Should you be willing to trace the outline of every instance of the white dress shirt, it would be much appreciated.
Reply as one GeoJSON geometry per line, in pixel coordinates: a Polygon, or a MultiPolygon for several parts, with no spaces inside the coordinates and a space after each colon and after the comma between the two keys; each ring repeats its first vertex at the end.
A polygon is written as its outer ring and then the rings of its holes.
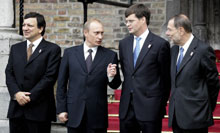
{"type": "MultiPolygon", "coordinates": [[[[179,46],[179,51],[181,47],[184,49],[183,53],[183,57],[184,57],[192,41],[194,37],[192,33],[189,39],[188,39],[186,43],[182,46],[179,46]]],[[[178,59],[180,55],[180,51],[178,54],[178,56],[176,64],[178,61],[178,59]]]]}
{"type": "MultiPolygon", "coordinates": [[[[140,39],[141,37],[140,43],[139,41],[140,47],[140,52],[142,48],[147,37],[149,33],[149,32],[148,28],[144,33],[139,36],[140,39]]],[[[136,40],[137,36],[134,36],[133,47],[133,53],[134,51],[134,50],[136,46],[136,40]]]]}
{"type": "MultiPolygon", "coordinates": [[[[43,37],[41,37],[32,43],[34,46],[32,48],[32,54],[34,52],[40,43],[42,41],[43,37]]],[[[28,48],[31,43],[28,39],[27,42],[27,50],[28,48]]]]}

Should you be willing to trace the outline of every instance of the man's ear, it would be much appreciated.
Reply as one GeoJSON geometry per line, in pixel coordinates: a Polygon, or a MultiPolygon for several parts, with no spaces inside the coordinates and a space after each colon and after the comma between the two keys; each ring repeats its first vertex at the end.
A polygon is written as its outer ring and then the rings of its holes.
{"type": "Polygon", "coordinates": [[[39,31],[40,35],[42,33],[44,28],[42,26],[39,31]]]}
{"type": "Polygon", "coordinates": [[[186,34],[185,33],[185,29],[182,27],[177,28],[179,29],[180,35],[186,34]]]}
{"type": "Polygon", "coordinates": [[[83,30],[84,37],[85,35],[86,37],[89,31],[87,30],[83,30]]]}
{"type": "Polygon", "coordinates": [[[145,21],[147,21],[145,17],[143,17],[140,19],[144,22],[142,23],[148,23],[145,21]]]}

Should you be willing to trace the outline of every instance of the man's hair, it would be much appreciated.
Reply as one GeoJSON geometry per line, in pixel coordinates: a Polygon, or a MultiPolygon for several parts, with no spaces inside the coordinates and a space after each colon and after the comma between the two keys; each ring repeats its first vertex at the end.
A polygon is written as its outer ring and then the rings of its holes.
{"type": "Polygon", "coordinates": [[[172,18],[170,18],[174,20],[174,24],[175,28],[183,27],[187,33],[192,33],[192,29],[190,20],[189,19],[186,15],[182,14],[177,14],[179,15],[176,15],[172,18]]]}
{"type": "Polygon", "coordinates": [[[125,16],[126,18],[131,15],[134,14],[135,14],[135,16],[139,19],[143,17],[147,18],[146,19],[146,24],[149,25],[150,23],[150,19],[151,13],[149,9],[143,4],[137,4],[130,6],[125,12],[125,16]]]}
{"type": "Polygon", "coordinates": [[[40,14],[35,12],[31,12],[27,14],[24,16],[24,19],[32,18],[36,18],[37,22],[37,26],[40,30],[41,27],[43,27],[43,31],[41,33],[42,37],[44,35],[46,26],[46,22],[43,15],[40,14]]]}
{"type": "Polygon", "coordinates": [[[91,18],[93,19],[89,19],[88,22],[87,20],[83,27],[83,29],[89,31],[90,25],[92,22],[97,22],[103,25],[101,21],[95,18],[91,18]]]}

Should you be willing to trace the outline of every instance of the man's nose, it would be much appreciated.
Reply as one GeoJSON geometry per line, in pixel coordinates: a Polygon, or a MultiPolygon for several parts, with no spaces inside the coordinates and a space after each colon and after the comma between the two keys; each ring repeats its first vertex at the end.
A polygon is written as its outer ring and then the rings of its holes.
{"type": "Polygon", "coordinates": [[[169,36],[169,32],[167,31],[165,32],[166,36],[169,36]]]}
{"type": "Polygon", "coordinates": [[[29,27],[25,25],[21,28],[24,30],[27,30],[28,28],[29,27]]]}
{"type": "Polygon", "coordinates": [[[99,39],[102,39],[103,37],[102,33],[101,35],[100,33],[98,36],[99,39]]]}

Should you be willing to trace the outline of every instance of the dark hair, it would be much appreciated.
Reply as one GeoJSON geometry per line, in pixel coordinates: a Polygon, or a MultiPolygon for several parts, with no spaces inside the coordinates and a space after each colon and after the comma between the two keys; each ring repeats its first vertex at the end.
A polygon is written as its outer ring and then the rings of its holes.
{"type": "Polygon", "coordinates": [[[179,15],[175,15],[172,19],[174,19],[174,24],[175,28],[183,27],[187,33],[191,33],[192,31],[191,23],[189,19],[186,15],[182,14],[177,14],[179,15]]]}
{"type": "Polygon", "coordinates": [[[37,20],[37,27],[39,28],[43,27],[43,31],[41,33],[42,37],[44,35],[46,26],[46,22],[43,15],[40,14],[35,12],[31,12],[27,14],[24,16],[24,19],[32,18],[36,18],[37,20]]]}
{"type": "Polygon", "coordinates": [[[149,25],[150,23],[150,19],[151,13],[149,9],[143,4],[137,4],[130,6],[125,12],[125,17],[127,17],[133,14],[135,14],[135,16],[139,19],[143,17],[147,18],[146,19],[146,24],[149,25]]]}

